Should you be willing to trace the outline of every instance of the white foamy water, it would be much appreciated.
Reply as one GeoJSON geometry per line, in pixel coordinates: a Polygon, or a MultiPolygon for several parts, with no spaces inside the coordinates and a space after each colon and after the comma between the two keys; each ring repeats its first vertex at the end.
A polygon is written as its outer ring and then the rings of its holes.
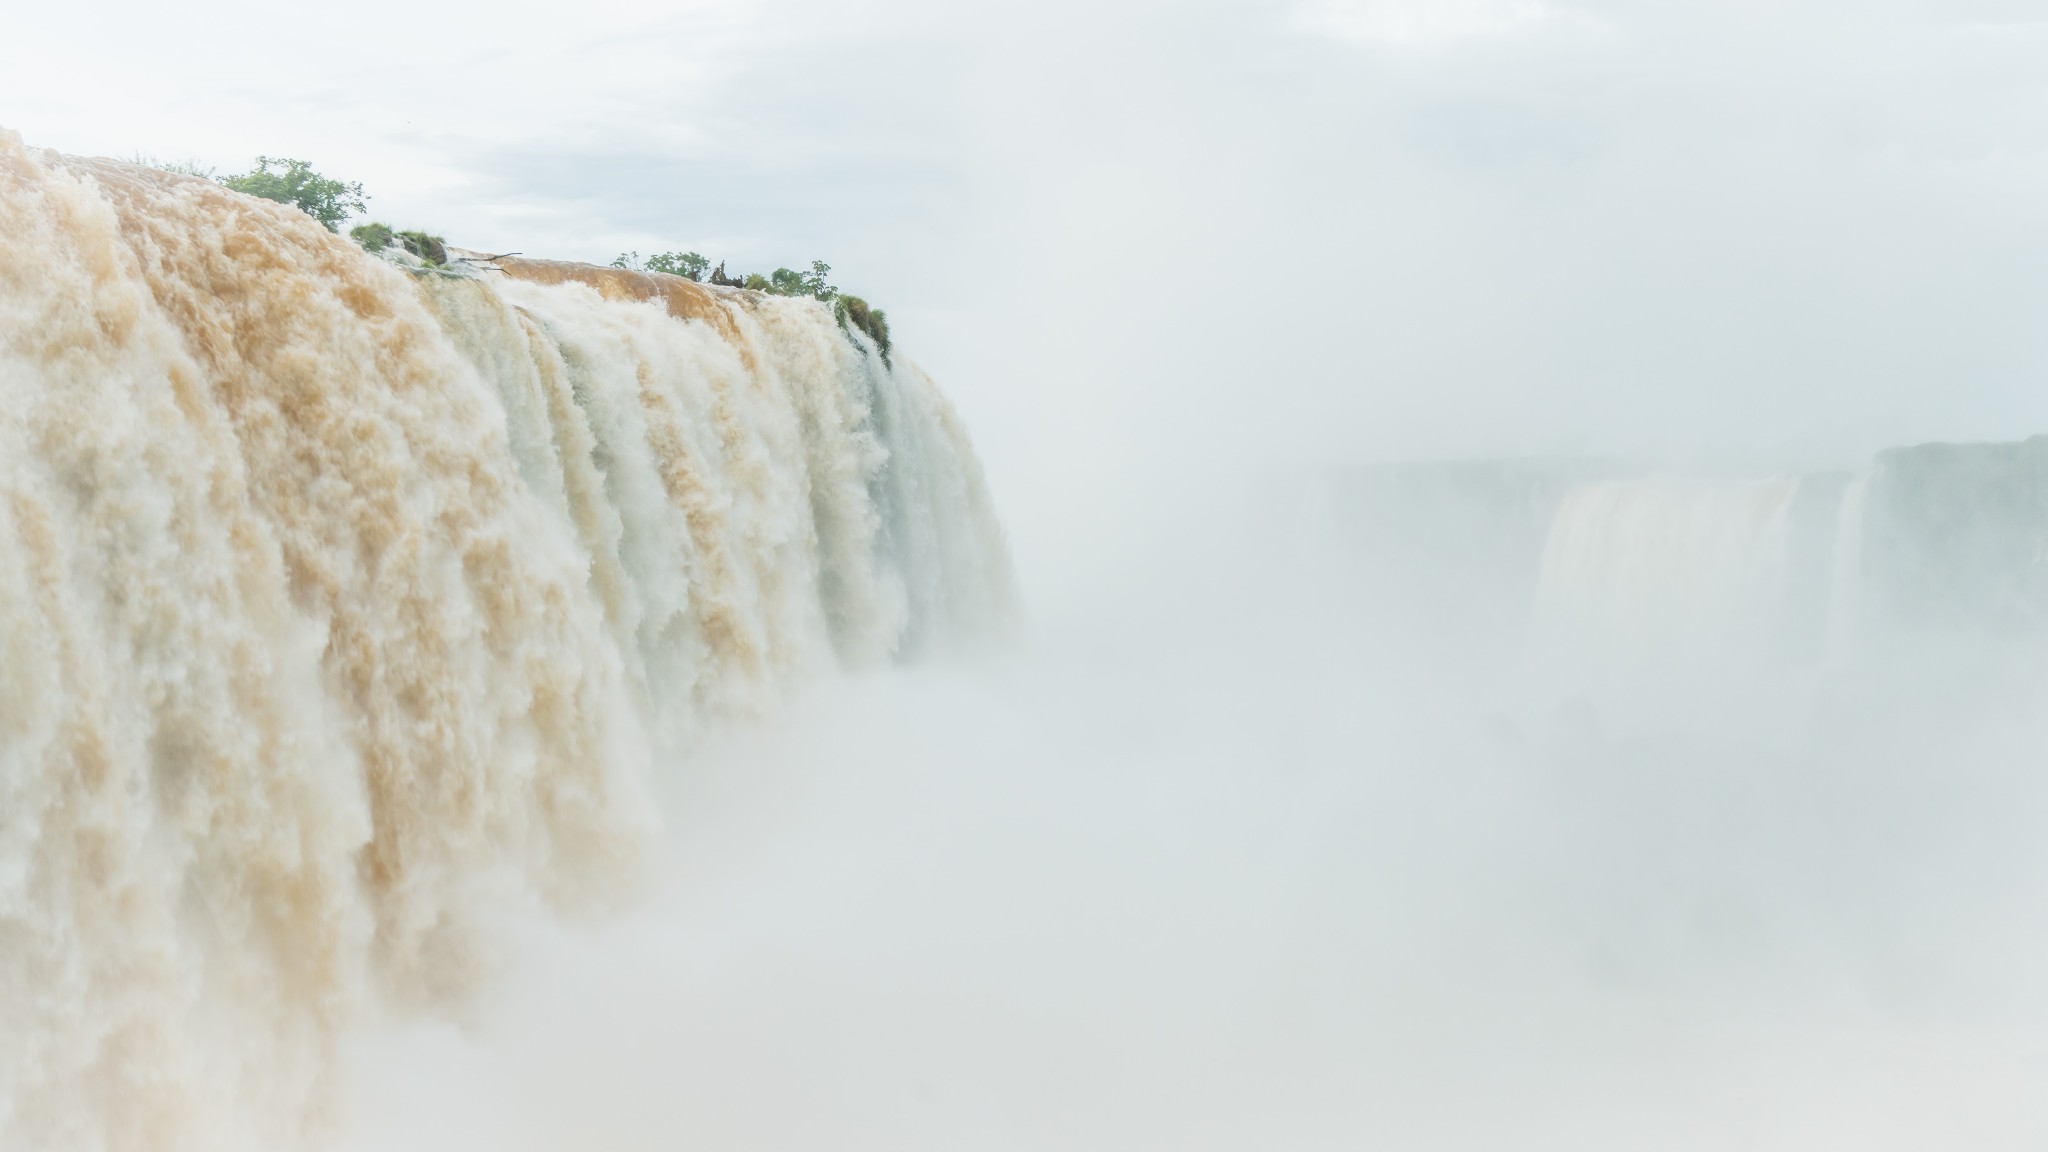
{"type": "Polygon", "coordinates": [[[1000,630],[1013,602],[1008,559],[971,446],[946,401],[916,367],[842,331],[824,304],[705,289],[674,278],[521,261],[466,278],[400,270],[288,208],[166,173],[36,151],[0,134],[0,1146],[170,1150],[292,1147],[323,1132],[333,1040],[368,1003],[453,1003],[475,984],[489,950],[491,892],[531,893],[567,910],[605,907],[631,888],[653,820],[650,775],[722,718],[759,715],[806,672],[970,643],[1000,630]]]}
{"type": "Polygon", "coordinates": [[[1839,665],[1853,660],[1856,650],[1863,576],[1862,570],[1870,475],[1858,475],[1845,490],[1837,514],[1829,572],[1826,652],[1830,662],[1839,665]]]}
{"type": "Polygon", "coordinates": [[[1787,518],[1800,482],[1795,478],[1732,482],[1656,478],[1588,483],[1568,492],[1556,511],[1541,558],[1536,625],[1538,643],[1555,659],[1615,671],[1653,660],[1691,659],[1743,650],[1764,643],[1782,611],[1787,562],[1787,518]]]}

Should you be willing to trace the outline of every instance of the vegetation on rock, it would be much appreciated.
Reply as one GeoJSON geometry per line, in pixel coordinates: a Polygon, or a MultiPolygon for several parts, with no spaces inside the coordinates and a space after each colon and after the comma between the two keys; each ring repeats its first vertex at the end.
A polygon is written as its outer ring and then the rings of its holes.
{"type": "Polygon", "coordinates": [[[832,267],[824,261],[812,261],[808,273],[781,267],[768,274],[728,275],[724,261],[708,272],[710,261],[696,252],[668,252],[642,259],[637,252],[625,252],[611,262],[612,267],[637,271],[664,272],[717,286],[736,287],[789,297],[809,297],[833,305],[835,317],[842,329],[858,330],[871,340],[885,363],[889,362],[891,343],[886,314],[859,297],[844,294],[827,280],[832,267]]]}
{"type": "Polygon", "coordinates": [[[707,257],[695,252],[663,252],[644,258],[636,251],[621,254],[609,263],[611,267],[627,270],[663,273],[681,276],[695,282],[707,282],[715,285],[741,287],[783,296],[808,296],[830,303],[837,295],[837,289],[825,281],[831,266],[821,261],[813,261],[809,273],[780,267],[766,276],[757,273],[734,277],[726,276],[724,263],[720,263],[714,272],[707,257]]]}
{"type": "Polygon", "coordinates": [[[657,253],[642,260],[637,252],[628,252],[620,255],[611,262],[612,267],[630,270],[663,273],[680,276],[693,281],[701,282],[710,268],[709,260],[697,252],[671,252],[657,253]]]}
{"type": "Polygon", "coordinates": [[[217,179],[216,170],[202,165],[197,160],[160,160],[151,155],[138,152],[128,158],[130,163],[178,174],[212,180],[217,179]]]}
{"type": "Polygon", "coordinates": [[[404,248],[430,266],[441,266],[448,262],[444,238],[419,231],[397,231],[394,236],[404,248]]]}
{"type": "MultiPolygon", "coordinates": [[[[857,296],[842,293],[827,280],[832,266],[822,261],[812,261],[808,272],[779,267],[769,274],[728,275],[723,261],[714,270],[706,257],[694,251],[663,251],[643,258],[637,251],[622,253],[610,263],[614,268],[674,275],[696,282],[726,287],[739,287],[785,297],[809,297],[831,305],[840,328],[861,333],[870,339],[885,363],[890,359],[891,343],[886,314],[857,296]]],[[[360,184],[332,179],[314,171],[306,160],[259,156],[251,172],[222,177],[194,162],[165,162],[137,154],[133,162],[172,172],[214,180],[232,190],[296,206],[336,232],[350,215],[364,212],[366,199],[360,184]]],[[[398,245],[430,267],[442,267],[449,261],[444,238],[421,231],[399,231],[374,220],[352,227],[348,235],[374,254],[398,245]]]]}
{"type": "Polygon", "coordinates": [[[444,238],[415,230],[395,230],[380,222],[372,221],[352,228],[349,234],[368,251],[374,253],[381,252],[396,245],[415,256],[428,266],[439,267],[447,264],[446,244],[444,238]]]}
{"type": "Polygon", "coordinates": [[[340,224],[350,216],[366,208],[361,184],[336,180],[315,172],[306,160],[260,156],[251,172],[218,178],[221,184],[235,191],[282,203],[292,204],[318,220],[330,230],[338,232],[340,224]]]}
{"type": "Polygon", "coordinates": [[[387,225],[373,221],[351,228],[349,235],[359,243],[366,251],[379,252],[390,247],[395,242],[396,234],[387,225]]]}
{"type": "Polygon", "coordinates": [[[837,297],[834,306],[835,317],[842,328],[851,327],[859,330],[872,340],[885,364],[889,362],[891,344],[886,315],[882,310],[871,308],[865,300],[856,296],[842,294],[837,297]]]}

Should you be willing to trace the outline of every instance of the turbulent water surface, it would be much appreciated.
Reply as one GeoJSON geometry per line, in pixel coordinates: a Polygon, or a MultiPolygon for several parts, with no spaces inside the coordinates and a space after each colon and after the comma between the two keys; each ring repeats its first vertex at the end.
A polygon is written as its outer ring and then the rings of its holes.
{"type": "Polygon", "coordinates": [[[649,774],[723,718],[758,713],[806,671],[961,645],[999,630],[1012,605],[1009,560],[960,421],[923,373],[838,326],[826,305],[607,269],[513,260],[448,272],[381,261],[292,209],[163,172],[36,151],[0,134],[0,1146],[171,1150],[287,1147],[320,1131],[335,1035],[367,1002],[445,1004],[474,984],[484,943],[481,892],[532,891],[565,908],[601,907],[625,892],[650,829],[649,774]]]}

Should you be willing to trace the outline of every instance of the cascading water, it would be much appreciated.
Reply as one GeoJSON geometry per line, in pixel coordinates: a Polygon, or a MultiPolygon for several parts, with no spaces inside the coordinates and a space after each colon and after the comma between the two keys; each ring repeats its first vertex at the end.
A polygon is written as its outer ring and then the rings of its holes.
{"type": "Polygon", "coordinates": [[[636,273],[509,259],[476,274],[400,270],[287,209],[174,175],[31,150],[0,133],[0,1146],[163,1150],[292,1147],[316,1133],[335,1033],[370,998],[445,999],[476,978],[479,894],[510,883],[572,908],[616,899],[654,822],[646,788],[653,768],[720,717],[755,713],[805,670],[963,644],[1001,629],[1014,600],[1002,536],[963,428],[927,377],[837,326],[826,306],[636,273]]]}
{"type": "Polygon", "coordinates": [[[1596,670],[1622,672],[1658,661],[1693,660],[1753,649],[1764,643],[1786,607],[1791,512],[1800,486],[1796,477],[1734,483],[1651,478],[1587,483],[1567,493],[1557,509],[1542,553],[1535,628],[1539,647],[1555,660],[1596,670]]]}
{"type": "MultiPolygon", "coordinates": [[[[1817,471],[1771,478],[1688,478],[1649,474],[1613,462],[1494,462],[1380,468],[1345,490],[1374,556],[1401,579],[1379,578],[1405,613],[1511,634],[1544,692],[1617,689],[1672,676],[1693,678],[1773,668],[1813,687],[1820,673],[1978,683],[1992,662],[2009,665],[2002,677],[2029,680],[2048,621],[2048,437],[2013,443],[1929,444],[1884,450],[1861,472],[1817,471]]],[[[1453,636],[1453,627],[1434,621],[1432,636],[1453,636]]]]}
{"type": "Polygon", "coordinates": [[[1870,482],[1869,475],[1860,475],[1850,483],[1843,494],[1835,528],[1828,584],[1825,654],[1829,664],[1840,667],[1853,660],[1857,649],[1863,574],[1863,546],[1870,482]]]}

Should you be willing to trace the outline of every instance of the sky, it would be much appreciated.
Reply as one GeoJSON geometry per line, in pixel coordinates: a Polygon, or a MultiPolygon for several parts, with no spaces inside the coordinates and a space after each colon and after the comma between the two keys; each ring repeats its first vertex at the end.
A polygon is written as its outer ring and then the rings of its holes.
{"type": "Polygon", "coordinates": [[[694,249],[749,269],[829,261],[838,283],[888,308],[907,351],[937,375],[966,411],[1001,483],[1034,490],[1166,487],[1219,461],[1260,465],[1499,455],[1616,454],[1798,466],[1849,464],[1892,442],[2020,437],[2048,427],[2044,195],[2048,188],[2048,17],[2018,0],[1429,0],[1059,0],[1023,5],[854,0],[450,4],[367,0],[344,9],[207,0],[185,5],[89,2],[15,12],[0,50],[0,124],[64,152],[180,158],[237,171],[256,153],[299,156],[368,188],[373,215],[481,249],[603,261],[624,250],[694,249]]]}

